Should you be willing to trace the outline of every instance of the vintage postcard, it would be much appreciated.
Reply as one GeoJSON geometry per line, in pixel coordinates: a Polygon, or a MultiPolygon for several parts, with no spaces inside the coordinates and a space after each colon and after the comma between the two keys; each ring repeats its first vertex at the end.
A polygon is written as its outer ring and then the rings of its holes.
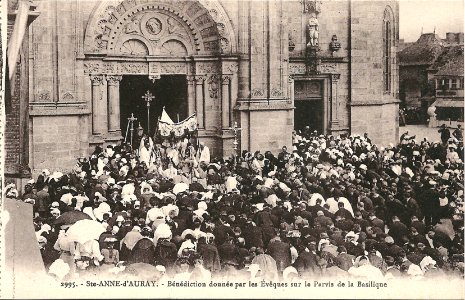
{"type": "Polygon", "coordinates": [[[0,237],[0,295],[4,298],[294,298],[464,299],[464,157],[463,136],[464,114],[464,1],[454,0],[1,0],[0,171],[1,208],[0,237]]]}

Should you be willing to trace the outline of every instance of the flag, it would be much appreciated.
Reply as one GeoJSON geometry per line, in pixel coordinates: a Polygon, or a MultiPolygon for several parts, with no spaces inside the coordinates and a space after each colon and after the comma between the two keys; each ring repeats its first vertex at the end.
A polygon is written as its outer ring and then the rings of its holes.
{"type": "Polygon", "coordinates": [[[23,39],[27,26],[28,19],[31,2],[28,0],[19,0],[18,7],[16,15],[15,22],[12,33],[9,40],[7,52],[8,58],[9,74],[8,74],[10,82],[13,83],[13,76],[15,72],[16,64],[18,60],[19,54],[23,39]]]}

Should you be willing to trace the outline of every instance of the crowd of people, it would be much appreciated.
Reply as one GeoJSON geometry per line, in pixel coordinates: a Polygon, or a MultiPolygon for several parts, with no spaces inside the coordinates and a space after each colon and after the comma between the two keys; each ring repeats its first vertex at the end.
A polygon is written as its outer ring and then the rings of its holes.
{"type": "Polygon", "coordinates": [[[19,196],[12,183],[5,188],[8,197],[32,203],[37,239],[47,272],[59,280],[95,277],[103,278],[142,274],[144,267],[155,280],[194,280],[198,281],[246,279],[253,280],[293,281],[331,276],[375,279],[408,277],[417,279],[438,276],[464,276],[464,251],[463,140],[453,137],[440,141],[419,140],[405,132],[398,144],[381,147],[374,144],[367,135],[319,135],[307,128],[301,132],[294,132],[292,149],[282,148],[279,153],[243,150],[239,155],[226,158],[212,158],[208,147],[200,142],[198,147],[185,138],[174,142],[155,143],[145,135],[136,150],[125,144],[97,148],[89,159],[81,159],[70,174],[45,171],[25,186],[23,194],[19,196]],[[68,233],[82,218],[102,226],[101,234],[88,240],[76,240],[68,233]],[[79,221],[63,221],[65,214],[82,216],[79,221]]]}

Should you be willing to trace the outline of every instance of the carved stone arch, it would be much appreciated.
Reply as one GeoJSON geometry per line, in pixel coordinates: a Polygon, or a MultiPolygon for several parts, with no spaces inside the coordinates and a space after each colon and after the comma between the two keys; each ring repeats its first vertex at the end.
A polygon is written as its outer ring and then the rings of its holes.
{"type": "Polygon", "coordinates": [[[184,56],[193,54],[190,49],[186,46],[187,42],[181,38],[178,37],[168,36],[160,40],[160,45],[156,50],[155,55],[172,56],[184,56]],[[172,48],[176,48],[181,49],[181,47],[185,50],[181,51],[175,51],[177,50],[172,48]],[[170,50],[175,52],[169,53],[166,52],[170,52],[170,50]]]}
{"type": "Polygon", "coordinates": [[[146,51],[145,55],[140,55],[140,53],[139,52],[132,54],[135,56],[141,56],[154,55],[154,50],[152,46],[148,40],[145,37],[137,35],[126,34],[118,40],[114,48],[111,52],[107,54],[114,55],[131,55],[130,53],[126,53],[123,49],[123,48],[129,50],[131,49],[124,45],[131,41],[135,41],[139,42],[141,46],[145,47],[146,51]]]}
{"type": "MultiPolygon", "coordinates": [[[[194,51],[189,51],[189,47],[187,47],[189,54],[212,54],[223,53],[228,54],[236,52],[236,41],[233,28],[229,18],[221,5],[216,1],[184,1],[170,0],[166,1],[154,0],[117,0],[115,1],[104,1],[96,6],[93,13],[90,17],[86,28],[84,44],[84,54],[98,54],[102,55],[114,53],[115,46],[119,35],[132,20],[135,15],[146,10],[156,11],[167,14],[172,18],[180,22],[188,31],[194,51]]],[[[187,37],[184,37],[182,42],[186,46],[187,37]]],[[[156,20],[152,23],[156,25],[156,20]]]]}

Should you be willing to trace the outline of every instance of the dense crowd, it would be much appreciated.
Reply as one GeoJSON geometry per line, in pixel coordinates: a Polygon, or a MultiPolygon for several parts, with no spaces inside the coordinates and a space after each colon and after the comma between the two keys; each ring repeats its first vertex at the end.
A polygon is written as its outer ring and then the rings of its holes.
{"type": "Polygon", "coordinates": [[[145,271],[158,280],[211,280],[256,279],[293,281],[331,276],[373,279],[406,277],[463,276],[464,250],[463,141],[452,136],[441,141],[419,140],[405,132],[398,144],[380,148],[366,135],[318,135],[307,128],[301,132],[294,132],[292,149],[283,148],[279,153],[242,151],[239,155],[212,160],[208,146],[191,144],[188,138],[174,142],[155,143],[145,135],[134,151],[126,144],[97,148],[89,159],[80,159],[74,170],[68,174],[45,171],[25,186],[23,195],[18,195],[13,184],[7,186],[7,196],[32,203],[37,237],[44,263],[49,273],[61,280],[76,278],[140,275],[145,271]],[[104,228],[97,238],[77,241],[68,234],[76,221],[64,220],[65,214],[91,220],[104,228]]]}

